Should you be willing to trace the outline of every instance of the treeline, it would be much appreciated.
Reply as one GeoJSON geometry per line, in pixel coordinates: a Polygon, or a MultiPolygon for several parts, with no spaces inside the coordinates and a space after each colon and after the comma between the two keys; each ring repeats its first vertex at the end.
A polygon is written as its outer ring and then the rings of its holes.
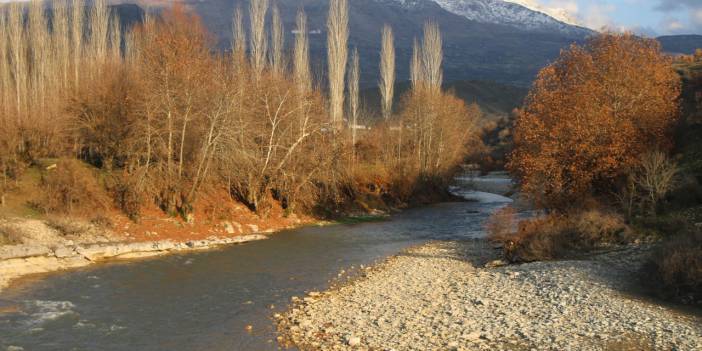
{"type": "Polygon", "coordinates": [[[16,3],[0,8],[0,87],[2,102],[0,138],[3,192],[12,191],[12,180],[21,177],[24,169],[46,158],[63,158],[56,169],[46,174],[43,182],[48,198],[36,205],[56,212],[86,205],[95,208],[96,202],[83,196],[66,196],[66,191],[92,182],[75,181],[79,159],[100,169],[99,185],[106,189],[114,204],[132,218],[137,220],[143,207],[153,203],[167,213],[190,219],[202,192],[224,192],[234,201],[239,201],[263,216],[275,205],[281,205],[289,214],[296,211],[330,213],[368,194],[403,203],[423,193],[443,188],[477,140],[476,120],[481,117],[479,110],[442,91],[442,43],[437,24],[427,23],[422,41],[416,41],[412,66],[413,89],[404,96],[398,109],[392,106],[395,75],[394,44],[390,27],[383,29],[382,74],[383,120],[374,121],[362,114],[359,98],[359,56],[348,45],[348,5],[346,0],[331,0],[328,21],[328,94],[317,88],[323,84],[311,75],[306,14],[301,9],[297,17],[294,42],[287,46],[278,8],[265,0],[252,0],[248,9],[237,8],[233,16],[233,40],[231,54],[214,51],[212,38],[196,15],[176,5],[157,16],[148,15],[134,28],[122,28],[103,0],[84,5],[81,0],[51,2],[51,6],[36,0],[26,7],[16,3]],[[57,184],[56,179],[67,179],[68,187],[57,184]],[[250,27],[243,26],[248,14],[250,27]]]}

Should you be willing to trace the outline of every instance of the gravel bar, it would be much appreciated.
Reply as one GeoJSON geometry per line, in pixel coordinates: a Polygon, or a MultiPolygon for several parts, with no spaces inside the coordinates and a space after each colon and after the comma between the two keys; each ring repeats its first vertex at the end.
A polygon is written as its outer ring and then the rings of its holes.
{"type": "Polygon", "coordinates": [[[434,242],[407,250],[364,272],[362,276],[345,285],[323,293],[312,292],[303,299],[295,298],[292,306],[284,315],[276,315],[280,342],[305,350],[678,350],[702,350],[702,317],[690,309],[667,306],[637,296],[637,273],[650,248],[632,247],[596,254],[576,260],[541,262],[484,269],[485,264],[497,258],[497,251],[482,239],[462,242],[434,242]]]}

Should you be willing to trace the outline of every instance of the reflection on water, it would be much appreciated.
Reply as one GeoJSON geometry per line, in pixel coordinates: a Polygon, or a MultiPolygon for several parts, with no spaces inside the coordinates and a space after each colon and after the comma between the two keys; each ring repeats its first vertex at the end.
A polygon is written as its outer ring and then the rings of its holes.
{"type": "Polygon", "coordinates": [[[269,240],[213,251],[168,256],[150,260],[105,264],[61,274],[55,274],[37,282],[14,288],[0,296],[0,302],[17,309],[0,310],[0,351],[12,345],[32,350],[277,350],[272,315],[285,309],[292,296],[301,296],[305,291],[325,289],[341,269],[370,263],[393,254],[411,245],[434,239],[474,238],[482,235],[482,223],[492,211],[504,204],[497,202],[484,203],[469,202],[440,204],[406,211],[383,222],[304,228],[276,234],[269,240]],[[254,326],[250,332],[245,329],[248,324],[254,326]]]}

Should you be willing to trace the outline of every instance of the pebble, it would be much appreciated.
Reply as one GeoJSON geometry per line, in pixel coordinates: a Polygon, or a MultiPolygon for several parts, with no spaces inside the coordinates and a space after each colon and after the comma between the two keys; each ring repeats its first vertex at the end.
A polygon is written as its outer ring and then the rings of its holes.
{"type": "Polygon", "coordinates": [[[688,351],[699,350],[702,343],[702,318],[685,314],[626,294],[634,282],[649,250],[638,248],[619,250],[573,261],[538,262],[513,266],[485,265],[498,259],[490,244],[481,240],[462,242],[437,242],[410,249],[408,254],[398,255],[368,271],[367,276],[323,293],[308,293],[305,299],[293,299],[293,307],[281,316],[276,316],[279,332],[301,350],[345,350],[351,348],[364,350],[585,350],[611,349],[617,345],[634,345],[632,349],[671,350],[688,351]]]}

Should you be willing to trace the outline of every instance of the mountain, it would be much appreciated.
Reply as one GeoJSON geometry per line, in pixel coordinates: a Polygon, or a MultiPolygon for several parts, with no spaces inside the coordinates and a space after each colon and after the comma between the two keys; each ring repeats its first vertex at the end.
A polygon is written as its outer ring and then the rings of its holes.
{"type": "MultiPolygon", "coordinates": [[[[361,57],[362,85],[368,87],[377,84],[381,28],[386,23],[394,27],[397,51],[398,80],[408,80],[413,38],[421,36],[424,21],[433,20],[439,23],[443,33],[445,57],[444,66],[446,81],[477,80],[489,80],[514,85],[529,86],[539,70],[557,57],[561,49],[575,42],[582,42],[590,32],[558,21],[545,19],[543,14],[515,4],[494,0],[495,4],[502,3],[503,13],[514,12],[510,20],[497,23],[474,20],[446,9],[440,3],[449,0],[351,0],[350,4],[350,46],[358,48],[361,57]],[[556,26],[564,30],[552,30],[547,26],[556,26]],[[517,25],[519,17],[525,21],[523,25],[517,25]]],[[[322,81],[326,54],[326,22],[329,0],[277,0],[285,27],[289,31],[286,40],[289,45],[293,38],[291,31],[295,25],[295,14],[300,7],[304,7],[309,19],[311,52],[317,74],[322,81]]],[[[227,49],[231,40],[231,17],[236,6],[248,9],[248,0],[181,0],[202,16],[206,25],[218,37],[220,48],[227,49]]],[[[494,21],[499,19],[496,12],[491,15],[494,21]]],[[[488,0],[475,0],[476,5],[488,0]]],[[[491,13],[485,8],[485,16],[491,13]]],[[[456,1],[467,4],[468,0],[456,1]]],[[[150,1],[141,0],[142,4],[150,1]]]]}
{"type": "Polygon", "coordinates": [[[661,44],[665,52],[676,54],[693,54],[697,48],[702,49],[702,35],[675,35],[671,36],[664,36],[657,38],[661,44]]]}
{"type": "Polygon", "coordinates": [[[499,0],[433,0],[447,11],[465,17],[470,20],[484,23],[503,24],[526,30],[548,32],[556,32],[571,36],[586,36],[594,33],[592,30],[580,27],[560,21],[542,12],[531,9],[519,4],[511,2],[499,0]]]}

